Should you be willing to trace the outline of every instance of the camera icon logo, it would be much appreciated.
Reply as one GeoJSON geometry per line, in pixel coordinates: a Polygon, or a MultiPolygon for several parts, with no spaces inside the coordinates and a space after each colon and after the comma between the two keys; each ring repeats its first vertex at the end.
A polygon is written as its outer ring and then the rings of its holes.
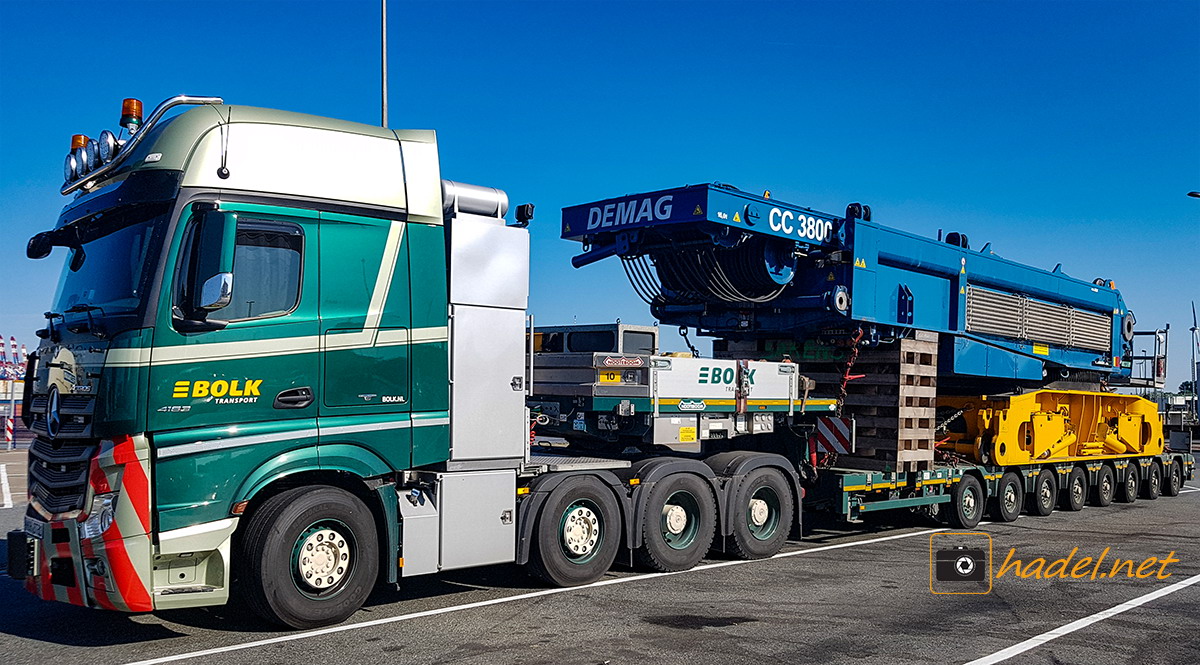
{"type": "Polygon", "coordinates": [[[930,589],[933,594],[974,595],[988,594],[991,590],[992,574],[992,543],[989,534],[976,532],[964,533],[948,532],[930,534],[930,589]]]}

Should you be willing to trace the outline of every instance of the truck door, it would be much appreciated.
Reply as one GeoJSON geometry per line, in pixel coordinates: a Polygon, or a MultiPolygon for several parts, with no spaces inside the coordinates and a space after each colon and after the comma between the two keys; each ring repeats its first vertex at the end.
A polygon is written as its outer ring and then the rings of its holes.
{"type": "Polygon", "coordinates": [[[286,452],[315,447],[319,361],[317,225],[315,212],[270,206],[222,204],[221,211],[236,214],[236,242],[233,256],[232,291],[227,306],[208,313],[207,320],[226,322],[220,329],[196,330],[181,319],[192,265],[196,260],[201,212],[196,212],[180,227],[173,278],[165,278],[159,320],[150,356],[149,421],[159,460],[155,480],[163,530],[226,516],[229,507],[222,504],[257,466],[286,452]]]}
{"type": "Polygon", "coordinates": [[[409,257],[408,224],[400,221],[322,212],[321,217],[321,347],[324,379],[318,405],[318,425],[323,466],[360,470],[364,455],[378,458],[366,464],[384,461],[391,469],[408,469],[411,463],[411,379],[410,375],[411,311],[409,288],[409,257]]]}

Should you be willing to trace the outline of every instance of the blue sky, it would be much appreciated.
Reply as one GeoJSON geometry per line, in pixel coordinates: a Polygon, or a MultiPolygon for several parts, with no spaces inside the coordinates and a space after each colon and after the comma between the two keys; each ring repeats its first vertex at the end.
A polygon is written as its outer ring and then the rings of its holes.
{"type": "MultiPolygon", "coordinates": [[[[1173,324],[1170,387],[1187,378],[1189,300],[1200,299],[1200,201],[1185,194],[1200,189],[1200,3],[1196,2],[1076,2],[390,3],[389,12],[391,125],[439,130],[443,177],[507,189],[513,201],[537,203],[531,309],[541,323],[651,320],[614,261],[574,270],[568,260],[578,247],[557,238],[560,207],[633,192],[717,180],[834,214],[856,199],[871,204],[875,220],[922,234],[954,229],[1014,260],[1049,268],[1060,262],[1072,276],[1114,278],[1143,327],[1173,324]]],[[[20,2],[0,0],[0,230],[9,241],[0,245],[0,331],[33,346],[59,272],[61,253],[41,263],[24,259],[24,241],[52,224],[65,199],[58,194],[69,135],[115,128],[122,97],[139,96],[148,106],[177,93],[220,95],[232,103],[274,107],[372,123],[379,121],[378,2],[20,2]]]]}

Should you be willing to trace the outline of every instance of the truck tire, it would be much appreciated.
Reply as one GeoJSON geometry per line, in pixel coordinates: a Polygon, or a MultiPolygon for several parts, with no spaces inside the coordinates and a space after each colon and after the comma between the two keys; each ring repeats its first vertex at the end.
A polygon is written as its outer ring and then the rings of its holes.
{"type": "Polygon", "coordinates": [[[1183,483],[1182,474],[1182,466],[1178,460],[1174,460],[1168,466],[1162,489],[1162,494],[1169,497],[1173,497],[1178,496],[1182,488],[1183,483]]]}
{"type": "Polygon", "coordinates": [[[306,629],[342,622],[360,608],[370,593],[377,578],[379,555],[374,517],[366,505],[349,492],[328,485],[291,489],[269,498],[251,515],[242,540],[242,562],[247,602],[253,611],[269,621],[298,629],[306,629]]]}
{"type": "Polygon", "coordinates": [[[716,521],[716,504],[708,483],[698,476],[687,473],[676,473],[658,481],[649,493],[639,528],[642,533],[642,545],[634,550],[636,561],[642,566],[658,572],[672,572],[690,569],[702,559],[712,544],[716,521]]]}
{"type": "Polygon", "coordinates": [[[600,481],[592,476],[582,475],[566,479],[553,490],[538,514],[534,530],[534,540],[528,567],[533,574],[548,583],[562,587],[576,586],[596,582],[608,571],[616,557],[622,533],[620,508],[612,492],[600,481]]]}
{"type": "Polygon", "coordinates": [[[945,514],[950,525],[959,529],[971,529],[977,526],[982,518],[985,502],[985,495],[981,482],[973,475],[963,475],[960,481],[954,485],[951,495],[951,502],[945,505],[947,509],[945,514]]]}
{"type": "Polygon", "coordinates": [[[1162,487],[1162,474],[1160,462],[1155,461],[1151,464],[1146,481],[1142,484],[1141,493],[1141,498],[1148,500],[1156,500],[1160,495],[1162,487]]]}
{"type": "Polygon", "coordinates": [[[1091,505],[1099,507],[1105,507],[1111,505],[1115,491],[1115,476],[1112,465],[1103,464],[1097,473],[1096,484],[1092,487],[1091,505]]]}
{"type": "Polygon", "coordinates": [[[794,518],[794,502],[788,481],[778,469],[763,466],[748,473],[738,487],[732,500],[732,553],[738,558],[745,560],[767,558],[776,554],[787,540],[794,518]]]}
{"type": "Polygon", "coordinates": [[[1054,510],[1058,492],[1057,480],[1054,472],[1049,469],[1042,469],[1035,478],[1034,487],[1028,498],[1028,511],[1030,515],[1043,517],[1051,514],[1054,510]]]}
{"type": "Polygon", "coordinates": [[[1116,488],[1115,498],[1117,502],[1124,503],[1132,503],[1136,501],[1142,483],[1139,472],[1140,467],[1137,460],[1130,460],[1124,475],[1123,481],[1116,488]]]}
{"type": "Polygon", "coordinates": [[[993,520],[1003,522],[1011,522],[1017,519],[1023,507],[1024,494],[1020,476],[1014,472],[1009,471],[1003,474],[998,483],[996,496],[992,498],[990,514],[993,520]]]}
{"type": "Polygon", "coordinates": [[[1083,509],[1087,496],[1087,482],[1086,475],[1083,469],[1079,467],[1074,467],[1068,476],[1065,485],[1060,489],[1059,509],[1069,511],[1078,511],[1083,509]]]}

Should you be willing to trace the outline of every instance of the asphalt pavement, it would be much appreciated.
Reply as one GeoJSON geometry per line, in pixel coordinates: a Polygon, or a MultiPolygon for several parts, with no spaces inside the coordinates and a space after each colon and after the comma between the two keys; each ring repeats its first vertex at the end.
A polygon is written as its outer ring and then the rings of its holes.
{"type": "MultiPolygon", "coordinates": [[[[1200,482],[1192,482],[1179,497],[1019,519],[1012,524],[983,523],[974,536],[923,525],[845,525],[810,515],[804,539],[792,543],[775,559],[751,562],[711,558],[692,571],[664,576],[620,568],[595,585],[565,590],[544,587],[515,566],[497,566],[410,580],[399,591],[379,589],[363,609],[343,625],[308,632],[281,632],[236,606],[133,616],[37,601],[15,581],[0,575],[0,659],[3,663],[218,663],[292,664],[305,662],[534,664],[673,663],[912,663],[1195,664],[1200,659],[1200,482]],[[938,591],[987,591],[986,583],[931,580],[931,548],[946,550],[957,544],[986,552],[990,536],[992,589],[986,594],[933,594],[938,591]],[[1012,552],[1026,578],[1016,577],[1013,567],[997,580],[994,575],[1012,552]],[[1033,576],[1037,569],[1058,573],[1050,564],[1071,555],[1060,577],[1033,576]],[[1116,559],[1134,561],[1112,578],[1110,564],[1116,559]],[[1080,560],[1105,556],[1102,566],[1080,560]],[[1139,566],[1143,579],[1126,574],[1139,566]]],[[[0,510],[0,528],[19,526],[23,504],[0,510]]]]}

